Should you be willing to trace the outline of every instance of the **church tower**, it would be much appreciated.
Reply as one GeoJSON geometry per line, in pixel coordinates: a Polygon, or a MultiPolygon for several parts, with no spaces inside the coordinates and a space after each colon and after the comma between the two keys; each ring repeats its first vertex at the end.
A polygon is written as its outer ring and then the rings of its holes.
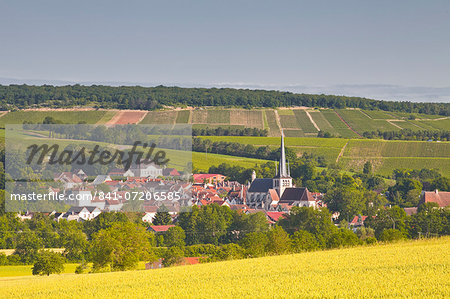
{"type": "Polygon", "coordinates": [[[277,174],[273,179],[273,188],[277,191],[279,198],[281,198],[286,188],[291,188],[292,186],[292,179],[290,176],[290,171],[286,166],[285,148],[284,145],[284,133],[282,130],[281,143],[281,154],[279,164],[279,169],[277,174]]]}

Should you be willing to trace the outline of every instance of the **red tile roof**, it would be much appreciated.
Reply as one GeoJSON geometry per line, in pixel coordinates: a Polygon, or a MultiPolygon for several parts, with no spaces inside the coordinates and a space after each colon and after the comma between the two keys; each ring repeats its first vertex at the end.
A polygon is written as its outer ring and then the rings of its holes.
{"type": "MultiPolygon", "coordinates": [[[[359,216],[354,216],[354,217],[350,224],[357,224],[359,219],[359,216]]],[[[368,216],[362,216],[362,221],[363,223],[368,216]]]]}
{"type": "Polygon", "coordinates": [[[445,207],[450,206],[450,192],[444,192],[436,190],[437,191],[425,192],[424,193],[424,197],[423,195],[422,203],[427,203],[432,202],[436,203],[441,207],[445,207]]]}
{"type": "Polygon", "coordinates": [[[150,226],[151,229],[155,232],[166,232],[169,228],[174,227],[176,226],[174,225],[153,225],[155,226],[150,226]]]}
{"type": "Polygon", "coordinates": [[[266,212],[266,214],[272,221],[277,222],[280,218],[284,218],[285,217],[285,213],[283,212],[266,212]]]}
{"type": "Polygon", "coordinates": [[[269,189],[269,193],[271,197],[272,201],[274,201],[278,202],[280,200],[278,194],[275,189],[269,189]]]}

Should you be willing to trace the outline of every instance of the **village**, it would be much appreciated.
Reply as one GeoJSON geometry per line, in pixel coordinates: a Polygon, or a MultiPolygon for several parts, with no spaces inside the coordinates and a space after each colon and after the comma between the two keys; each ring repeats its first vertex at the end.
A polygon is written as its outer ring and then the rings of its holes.
{"type": "MultiPolygon", "coordinates": [[[[207,173],[185,174],[174,168],[163,168],[152,163],[134,165],[126,171],[122,169],[112,169],[107,175],[98,175],[90,182],[87,175],[82,169],[72,172],[64,172],[56,174],[54,178],[61,188],[49,187],[49,193],[56,193],[65,198],[70,198],[71,207],[65,212],[52,212],[46,214],[54,217],[56,221],[63,219],[70,221],[90,221],[105,212],[134,211],[142,214],[141,220],[149,225],[149,230],[161,234],[174,225],[157,226],[152,224],[157,212],[163,210],[168,212],[172,218],[172,223],[176,223],[179,214],[188,211],[191,206],[205,206],[213,204],[220,206],[225,206],[240,213],[251,214],[260,212],[264,213],[269,224],[274,224],[283,217],[289,214],[292,207],[311,207],[315,209],[320,209],[328,205],[323,201],[325,194],[316,192],[310,192],[307,188],[294,186],[285,154],[284,137],[281,137],[281,155],[274,178],[257,178],[254,170],[250,181],[246,184],[228,180],[225,175],[207,173]]],[[[436,203],[441,209],[450,205],[450,192],[442,192],[436,191],[422,191],[419,205],[425,203],[436,203]]],[[[347,227],[355,230],[363,226],[367,216],[363,215],[354,215],[347,227]]],[[[33,212],[18,213],[20,220],[32,219],[33,212]]],[[[417,207],[405,207],[404,211],[410,216],[417,213],[417,207]]],[[[339,212],[333,212],[332,217],[333,222],[338,225],[339,212]]]]}

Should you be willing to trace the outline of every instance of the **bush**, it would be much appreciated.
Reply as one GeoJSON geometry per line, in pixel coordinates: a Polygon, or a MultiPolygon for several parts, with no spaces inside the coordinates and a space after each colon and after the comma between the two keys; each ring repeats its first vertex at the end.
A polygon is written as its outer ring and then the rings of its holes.
{"type": "Polygon", "coordinates": [[[404,236],[400,230],[394,229],[385,229],[380,236],[380,241],[387,242],[391,242],[398,241],[404,239],[404,236]]]}
{"type": "Polygon", "coordinates": [[[59,254],[54,252],[48,251],[43,251],[38,254],[37,259],[32,269],[32,275],[46,275],[48,276],[53,273],[61,273],[64,269],[64,258],[59,254]]]}
{"type": "Polygon", "coordinates": [[[281,226],[275,226],[274,228],[267,232],[268,242],[266,247],[266,251],[269,253],[274,254],[282,254],[288,252],[290,249],[290,240],[288,234],[283,229],[281,226]]]}
{"type": "Polygon", "coordinates": [[[291,238],[291,245],[293,252],[297,252],[310,251],[316,250],[320,247],[314,235],[304,230],[300,230],[295,232],[291,238]]]}
{"type": "Polygon", "coordinates": [[[262,232],[253,232],[248,234],[244,237],[240,243],[240,244],[245,250],[245,255],[248,257],[255,257],[264,256],[268,241],[268,238],[266,234],[262,232]]]}
{"type": "Polygon", "coordinates": [[[244,257],[244,249],[238,245],[233,243],[232,243],[220,246],[218,250],[215,255],[211,256],[208,260],[209,261],[215,261],[230,260],[239,259],[244,257]]]}
{"type": "Polygon", "coordinates": [[[195,257],[203,256],[208,255],[215,255],[218,249],[218,247],[212,244],[196,244],[198,245],[193,245],[185,247],[184,250],[184,256],[195,257]]]}
{"type": "Polygon", "coordinates": [[[178,247],[170,247],[165,253],[163,257],[163,262],[164,267],[168,267],[179,264],[180,263],[183,261],[184,254],[182,249],[178,247]]]}
{"type": "Polygon", "coordinates": [[[375,244],[377,243],[377,239],[374,237],[369,237],[364,240],[366,244],[370,245],[375,244]]]}
{"type": "Polygon", "coordinates": [[[346,247],[355,246],[362,243],[358,238],[356,234],[352,231],[347,229],[339,229],[339,230],[332,234],[329,238],[327,242],[327,247],[330,248],[335,248],[346,247]]]}
{"type": "Polygon", "coordinates": [[[356,233],[359,239],[364,241],[365,240],[369,238],[373,238],[375,237],[375,233],[374,229],[371,228],[361,227],[356,230],[356,233]]]}
{"type": "Polygon", "coordinates": [[[0,253],[0,266],[8,265],[8,260],[7,256],[3,253],[0,253]]]}
{"type": "Polygon", "coordinates": [[[87,268],[88,267],[86,262],[84,262],[80,264],[76,267],[75,272],[75,274],[83,274],[87,268]]]}
{"type": "Polygon", "coordinates": [[[21,259],[19,255],[15,254],[7,256],[8,264],[9,265],[17,265],[21,264],[21,259]]]}

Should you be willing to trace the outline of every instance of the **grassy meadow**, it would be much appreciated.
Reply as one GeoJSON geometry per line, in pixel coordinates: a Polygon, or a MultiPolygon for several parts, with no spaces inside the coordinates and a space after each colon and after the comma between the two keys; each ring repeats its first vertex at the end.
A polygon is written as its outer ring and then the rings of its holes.
{"type": "Polygon", "coordinates": [[[445,238],[402,242],[392,244],[285,255],[242,260],[237,260],[150,270],[78,275],[74,274],[52,275],[48,277],[21,277],[0,279],[0,298],[47,298],[51,297],[66,298],[94,298],[101,294],[102,297],[118,297],[211,298],[219,297],[234,298],[284,298],[288,297],[305,298],[315,297],[336,298],[373,298],[396,297],[425,298],[448,298],[450,294],[450,287],[448,279],[450,272],[450,237],[445,238]]]}

